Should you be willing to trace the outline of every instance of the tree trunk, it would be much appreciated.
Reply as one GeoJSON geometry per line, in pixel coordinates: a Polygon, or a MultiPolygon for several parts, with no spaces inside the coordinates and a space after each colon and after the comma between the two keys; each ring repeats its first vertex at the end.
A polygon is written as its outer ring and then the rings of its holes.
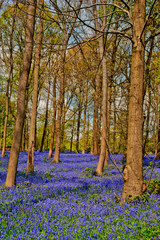
{"type": "Polygon", "coordinates": [[[63,50],[61,58],[60,74],[60,89],[58,105],[58,109],[56,125],[56,139],[55,152],[54,156],[53,161],[57,163],[59,162],[60,145],[61,125],[61,121],[62,111],[64,100],[64,80],[65,76],[64,69],[65,60],[66,50],[63,50]]]}
{"type": "Polygon", "coordinates": [[[146,133],[144,137],[143,151],[143,155],[145,154],[146,146],[148,141],[149,129],[150,114],[151,102],[151,83],[150,68],[152,53],[154,45],[154,39],[155,38],[151,39],[151,44],[149,53],[146,64],[145,76],[144,87],[144,91],[143,98],[145,97],[146,89],[148,84],[148,105],[147,110],[146,127],[146,133]]]}
{"type": "Polygon", "coordinates": [[[114,97],[113,101],[114,109],[114,115],[113,120],[114,118],[114,122],[113,126],[114,124],[113,137],[113,153],[117,152],[116,151],[116,135],[117,127],[116,114],[116,110],[117,112],[116,107],[116,101],[115,94],[116,96],[115,91],[116,93],[115,86],[113,91],[114,93],[113,92],[114,97]]]}
{"type": "Polygon", "coordinates": [[[11,73],[11,72],[10,70],[8,81],[7,79],[6,94],[6,107],[5,120],[4,125],[3,136],[3,140],[2,155],[0,156],[4,157],[5,155],[6,141],[7,125],[8,120],[9,108],[9,85],[11,73]]]}
{"type": "Polygon", "coordinates": [[[25,108],[25,103],[26,85],[28,80],[31,64],[32,56],[33,44],[33,40],[35,23],[35,19],[36,5],[37,1],[33,0],[30,0],[29,3],[28,9],[28,13],[26,29],[25,48],[23,64],[23,68],[21,76],[20,76],[18,93],[17,106],[17,114],[14,132],[13,141],[9,160],[8,169],[5,185],[5,187],[9,187],[9,188],[15,185],[17,169],[18,160],[22,134],[24,120],[25,108]]]}
{"type": "Polygon", "coordinates": [[[90,123],[90,115],[88,110],[87,123],[87,133],[86,146],[88,152],[89,150],[89,135],[90,127],[89,129],[90,123]]]}
{"type": "Polygon", "coordinates": [[[73,140],[74,133],[75,119],[75,113],[74,111],[74,116],[72,128],[71,135],[70,148],[70,152],[72,152],[73,140]]]}
{"type": "Polygon", "coordinates": [[[83,146],[82,153],[85,154],[86,146],[86,131],[85,133],[86,127],[86,113],[87,109],[88,95],[88,82],[86,83],[87,85],[86,86],[85,97],[84,112],[83,127],[83,146]]]}
{"type": "Polygon", "coordinates": [[[107,130],[106,128],[107,134],[106,132],[107,137],[106,140],[108,144],[106,147],[106,153],[105,160],[105,164],[108,164],[109,158],[109,143],[110,127],[110,120],[111,104],[111,81],[110,79],[107,89],[108,87],[108,95],[107,110],[107,130]]]}
{"type": "MultiPolygon", "coordinates": [[[[101,147],[101,151],[99,160],[96,171],[97,175],[102,175],[103,171],[104,161],[105,163],[106,152],[107,144],[109,144],[105,141],[107,141],[107,113],[108,95],[107,77],[106,60],[105,56],[104,55],[102,60],[103,76],[103,89],[102,112],[102,130],[101,147]]],[[[102,45],[100,46],[102,47],[102,45]]],[[[102,50],[102,48],[100,49],[102,50]]]]}
{"type": "Polygon", "coordinates": [[[39,15],[38,34],[37,39],[37,44],[35,56],[34,76],[33,94],[32,105],[32,111],[30,127],[29,144],[28,151],[28,155],[27,164],[26,173],[33,173],[34,171],[34,157],[35,145],[35,141],[36,135],[35,137],[36,130],[35,132],[36,126],[37,108],[38,91],[39,73],[40,64],[41,50],[42,44],[43,26],[43,19],[42,19],[44,4],[44,0],[39,0],[39,6],[40,10],[39,15]]]}
{"type": "Polygon", "coordinates": [[[156,159],[160,159],[160,88],[158,84],[158,90],[157,105],[157,114],[158,112],[157,117],[158,115],[157,124],[157,138],[156,153],[156,159]]]}
{"type": "MultiPolygon", "coordinates": [[[[81,97],[80,96],[78,108],[78,112],[77,127],[77,132],[76,147],[76,153],[80,152],[79,151],[79,140],[80,126],[81,114],[82,108],[81,103],[82,105],[81,101],[81,97]]],[[[81,95],[81,92],[80,93],[81,95]]]]}
{"type": "MultiPolygon", "coordinates": [[[[96,173],[98,175],[102,175],[103,171],[103,168],[106,156],[106,148],[108,147],[107,144],[107,130],[108,108],[108,85],[106,63],[106,56],[104,46],[103,37],[102,35],[99,39],[99,52],[102,68],[102,73],[103,77],[102,84],[102,92],[103,90],[102,99],[102,106],[103,110],[102,114],[103,118],[102,123],[102,130],[101,147],[101,151],[99,161],[97,166],[96,173]]],[[[97,10],[95,5],[94,10],[94,16],[97,17],[97,10]]],[[[103,6],[103,10],[105,17],[106,15],[106,8],[104,4],[103,6]]],[[[105,27],[106,23],[106,18],[104,18],[103,21],[103,27],[105,27]]],[[[95,24],[96,25],[98,29],[99,27],[97,21],[95,24]]],[[[94,0],[94,4],[95,3],[97,2],[94,0]]]]}
{"type": "Polygon", "coordinates": [[[148,95],[149,93],[148,100],[147,112],[146,125],[146,133],[144,137],[143,152],[143,157],[146,151],[146,146],[148,142],[149,131],[150,127],[149,128],[150,115],[151,101],[151,90],[149,86],[148,89],[148,95]]]}
{"type": "Polygon", "coordinates": [[[98,115],[99,101],[100,85],[100,77],[99,72],[96,79],[96,87],[95,94],[94,109],[94,116],[93,131],[93,154],[94,156],[99,155],[98,140],[98,115]]]}
{"type": "Polygon", "coordinates": [[[52,124],[51,137],[49,151],[48,158],[51,158],[53,153],[54,138],[55,132],[56,115],[56,77],[54,78],[53,87],[53,119],[52,124]]]}
{"type": "Polygon", "coordinates": [[[123,193],[122,197],[123,201],[130,196],[133,198],[138,195],[142,195],[143,189],[143,179],[142,158],[143,154],[142,153],[142,148],[143,144],[142,139],[143,114],[143,89],[144,67],[144,32],[141,40],[140,38],[145,22],[145,0],[135,0],[134,5],[133,28],[134,28],[133,33],[133,43],[132,54],[131,77],[130,95],[129,102],[129,108],[128,131],[127,157],[126,166],[124,172],[124,182],[123,193]]]}
{"type": "Polygon", "coordinates": [[[49,102],[50,88],[50,80],[49,78],[48,92],[47,98],[46,109],[45,118],[45,122],[43,132],[41,143],[40,150],[41,153],[44,149],[44,143],[46,135],[47,126],[48,122],[48,108],[49,102]]]}
{"type": "Polygon", "coordinates": [[[6,141],[7,126],[9,110],[9,98],[10,98],[9,94],[9,90],[10,82],[13,70],[13,36],[15,23],[17,7],[17,0],[16,3],[16,8],[15,8],[13,17],[12,22],[10,37],[10,44],[9,48],[10,56],[10,66],[8,66],[8,64],[5,58],[3,42],[2,38],[2,34],[1,37],[2,53],[6,67],[8,68],[9,74],[8,72],[8,77],[6,87],[6,107],[5,120],[3,134],[3,142],[2,153],[2,157],[6,156],[5,155],[6,141]]]}
{"type": "Polygon", "coordinates": [[[60,151],[63,152],[63,147],[65,132],[65,120],[67,109],[66,111],[66,107],[64,104],[63,111],[63,115],[62,116],[64,117],[62,117],[61,132],[61,136],[60,147],[60,151]]]}

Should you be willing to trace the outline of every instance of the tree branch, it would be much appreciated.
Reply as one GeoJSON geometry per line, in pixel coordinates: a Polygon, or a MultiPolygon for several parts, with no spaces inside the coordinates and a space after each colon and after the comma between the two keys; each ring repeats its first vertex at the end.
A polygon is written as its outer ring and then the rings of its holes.
{"type": "Polygon", "coordinates": [[[143,34],[148,22],[152,12],[154,6],[157,0],[153,0],[155,1],[153,2],[151,7],[150,10],[149,14],[148,15],[144,25],[141,33],[140,38],[141,39],[143,34]]]}

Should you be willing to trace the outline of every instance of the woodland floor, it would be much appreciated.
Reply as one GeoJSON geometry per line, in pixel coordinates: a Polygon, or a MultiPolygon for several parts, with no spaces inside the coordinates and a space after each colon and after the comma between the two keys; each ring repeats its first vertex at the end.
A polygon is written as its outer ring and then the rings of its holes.
{"type": "MultiPolygon", "coordinates": [[[[97,177],[93,175],[97,165],[98,157],[94,157],[90,154],[61,153],[59,165],[52,163],[52,159],[47,158],[49,152],[45,151],[43,153],[35,152],[35,172],[33,176],[26,176],[25,173],[27,158],[27,152],[20,153],[19,159],[17,179],[17,186],[13,189],[4,189],[3,185],[5,181],[9,156],[9,152],[6,152],[6,156],[0,159],[0,240],[4,240],[13,239],[17,240],[28,239],[39,239],[46,240],[57,239],[61,240],[65,239],[69,240],[94,239],[106,240],[107,239],[160,239],[160,195],[158,193],[160,170],[159,162],[156,165],[149,190],[142,198],[137,197],[135,201],[128,201],[121,206],[120,201],[123,184],[122,178],[110,160],[109,165],[105,166],[104,177],[97,177]]],[[[148,179],[150,174],[152,161],[155,156],[149,156],[144,158],[144,178],[148,179]]],[[[117,155],[113,155],[120,169],[122,169],[122,154],[117,155]]]]}

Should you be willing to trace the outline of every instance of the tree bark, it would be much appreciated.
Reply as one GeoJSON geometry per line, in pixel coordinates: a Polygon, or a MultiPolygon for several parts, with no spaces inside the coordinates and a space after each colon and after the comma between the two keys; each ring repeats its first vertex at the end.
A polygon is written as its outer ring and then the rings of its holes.
{"type": "Polygon", "coordinates": [[[160,93],[159,95],[160,91],[160,87],[158,85],[158,89],[157,104],[157,114],[158,112],[157,117],[158,115],[157,120],[157,138],[156,153],[156,159],[160,159],[160,93]]]}
{"type": "MultiPolygon", "coordinates": [[[[101,54],[103,57],[102,61],[103,75],[103,88],[102,111],[102,130],[101,147],[101,151],[98,164],[97,166],[96,173],[98,175],[102,175],[103,171],[104,162],[105,162],[106,153],[107,143],[107,113],[108,95],[107,77],[106,60],[105,56],[102,55],[105,53],[101,54]]],[[[103,42],[101,44],[101,51],[103,51],[102,44],[103,42]]],[[[103,39],[101,40],[102,42],[103,40],[103,39]]]]}
{"type": "Polygon", "coordinates": [[[13,36],[15,23],[17,7],[17,0],[16,2],[16,6],[14,10],[14,14],[13,16],[11,29],[10,38],[10,44],[9,48],[10,56],[10,66],[8,66],[7,60],[5,58],[3,42],[2,37],[2,32],[1,35],[1,39],[2,53],[6,67],[8,68],[8,77],[6,85],[6,107],[5,120],[3,134],[3,142],[2,153],[2,157],[6,156],[5,155],[6,142],[7,126],[9,110],[9,98],[10,100],[9,91],[10,82],[13,70],[13,45],[12,40],[13,42],[13,36]]]}
{"type": "Polygon", "coordinates": [[[46,135],[47,126],[48,122],[48,110],[49,102],[50,88],[50,80],[49,78],[48,90],[47,101],[46,106],[45,121],[43,132],[41,143],[40,150],[41,153],[44,149],[44,143],[46,135]]]}
{"type": "Polygon", "coordinates": [[[74,131],[75,121],[75,113],[74,111],[74,115],[72,128],[71,135],[70,148],[70,152],[72,152],[73,142],[74,131]]]}
{"type": "Polygon", "coordinates": [[[95,99],[94,104],[94,115],[93,130],[93,154],[94,156],[99,155],[98,140],[98,115],[99,101],[100,85],[100,77],[99,72],[96,79],[95,99]]]}
{"type": "Polygon", "coordinates": [[[88,152],[90,148],[90,152],[91,150],[89,145],[89,141],[90,129],[90,114],[88,110],[87,121],[87,133],[86,146],[88,152]]]}
{"type": "MultiPolygon", "coordinates": [[[[102,111],[103,109],[102,116],[103,117],[102,124],[102,130],[101,147],[101,151],[98,164],[97,166],[96,173],[98,175],[102,175],[103,171],[103,168],[106,156],[107,141],[107,130],[108,108],[108,88],[107,71],[107,67],[106,56],[103,39],[103,34],[99,39],[99,52],[102,68],[102,74],[103,78],[102,83],[102,92],[103,90],[102,99],[102,111]]],[[[96,7],[97,6],[93,7],[94,13],[95,18],[97,18],[97,11],[96,7]]],[[[103,10],[105,17],[106,15],[106,8],[104,4],[103,6],[103,10]]],[[[106,18],[104,18],[103,21],[103,27],[105,27],[106,23],[106,18]]],[[[99,27],[97,21],[96,20],[95,24],[98,29],[99,27]]],[[[96,0],[92,1],[96,4],[96,0]]]]}
{"type": "Polygon", "coordinates": [[[82,154],[85,154],[86,146],[86,114],[87,110],[88,96],[88,80],[86,84],[85,95],[85,99],[84,108],[84,112],[83,127],[83,145],[82,154]]]}
{"type": "Polygon", "coordinates": [[[35,145],[35,141],[36,135],[35,137],[36,130],[35,132],[36,126],[37,108],[38,91],[39,73],[40,64],[41,52],[42,44],[43,26],[43,19],[42,19],[44,4],[44,0],[39,0],[39,9],[40,7],[39,18],[38,30],[37,43],[35,57],[34,76],[33,94],[32,105],[32,111],[30,128],[29,143],[28,151],[28,155],[27,164],[26,173],[33,173],[34,171],[34,157],[35,145]],[[30,152],[31,150],[31,154],[30,152]]]}
{"type": "Polygon", "coordinates": [[[67,110],[65,105],[64,103],[63,109],[62,113],[63,111],[62,117],[61,132],[61,136],[60,147],[60,151],[63,152],[63,146],[65,134],[65,121],[67,110]]]}
{"type": "Polygon", "coordinates": [[[81,114],[82,110],[81,94],[81,92],[80,90],[80,95],[78,107],[78,112],[77,127],[77,132],[76,147],[76,153],[80,152],[79,151],[79,141],[80,127],[81,114]]]}
{"type": "Polygon", "coordinates": [[[58,105],[58,109],[56,125],[56,139],[55,152],[53,160],[56,163],[60,162],[59,161],[60,145],[61,125],[61,121],[62,111],[64,100],[64,81],[65,75],[64,70],[65,60],[66,52],[65,48],[62,52],[61,60],[60,73],[60,89],[58,105]]]}
{"type": "Polygon", "coordinates": [[[55,132],[56,115],[56,78],[55,76],[53,83],[53,119],[52,124],[51,137],[49,151],[48,158],[51,158],[53,153],[54,138],[55,132]]]}
{"type": "Polygon", "coordinates": [[[116,101],[115,94],[116,96],[115,91],[116,93],[115,86],[113,92],[114,92],[113,95],[114,99],[113,99],[114,113],[114,117],[113,118],[114,122],[113,126],[114,124],[113,137],[113,153],[115,153],[116,149],[116,135],[117,127],[117,123],[116,119],[117,121],[116,114],[116,110],[117,112],[116,107],[116,101]]]}
{"type": "Polygon", "coordinates": [[[66,20],[67,20],[65,16],[59,8],[57,4],[57,1],[52,1],[54,2],[54,6],[59,18],[62,23],[62,33],[63,31],[62,38],[62,43],[63,43],[61,55],[60,77],[60,93],[58,106],[58,110],[56,126],[56,141],[55,152],[54,156],[53,161],[57,163],[59,162],[60,143],[61,125],[61,119],[62,111],[64,100],[64,94],[65,88],[64,90],[65,78],[65,71],[64,73],[65,66],[66,52],[68,43],[71,36],[75,27],[76,21],[79,14],[80,8],[82,4],[82,1],[80,0],[78,6],[78,11],[75,12],[75,15],[74,20],[70,26],[70,30],[69,27],[67,30],[66,25],[67,27],[66,20]]]}
{"type": "Polygon", "coordinates": [[[147,110],[146,127],[146,133],[144,137],[143,151],[143,155],[145,154],[147,142],[148,142],[149,128],[150,115],[151,101],[151,83],[150,68],[152,53],[154,45],[154,38],[151,39],[151,44],[149,53],[146,64],[145,76],[144,87],[144,91],[143,98],[145,97],[146,89],[148,84],[148,105],[147,110]]]}
{"type": "Polygon", "coordinates": [[[141,34],[145,23],[145,0],[135,0],[134,4],[133,27],[133,43],[132,54],[131,77],[130,95],[129,102],[129,108],[128,131],[127,157],[126,166],[124,172],[124,182],[123,193],[122,197],[123,201],[129,196],[133,198],[138,195],[142,195],[143,189],[143,179],[142,158],[143,154],[142,153],[142,148],[143,144],[142,139],[143,114],[143,89],[144,67],[144,32],[141,38],[141,34]]]}
{"type": "Polygon", "coordinates": [[[26,29],[25,48],[22,73],[20,77],[19,84],[18,92],[17,107],[17,114],[14,132],[13,140],[9,161],[7,175],[5,185],[5,187],[10,188],[15,185],[17,169],[18,160],[22,134],[23,128],[25,109],[25,102],[26,86],[28,79],[31,65],[33,46],[33,41],[35,22],[35,17],[36,7],[37,1],[33,0],[30,0],[27,12],[28,12],[27,22],[26,29]]]}

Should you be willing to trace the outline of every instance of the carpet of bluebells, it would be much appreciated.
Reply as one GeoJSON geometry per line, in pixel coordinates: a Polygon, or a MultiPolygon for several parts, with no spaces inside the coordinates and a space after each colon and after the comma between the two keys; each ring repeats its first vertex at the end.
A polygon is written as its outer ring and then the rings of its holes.
{"type": "MultiPolygon", "coordinates": [[[[90,154],[61,153],[59,165],[52,163],[52,159],[47,158],[49,152],[45,151],[43,153],[35,152],[35,174],[26,176],[25,172],[27,159],[27,152],[20,154],[19,158],[16,189],[4,189],[3,186],[5,182],[6,175],[9,156],[9,152],[6,152],[6,156],[0,159],[0,240],[14,239],[17,240],[36,239],[49,240],[54,239],[65,240],[98,239],[102,240],[111,239],[160,239],[160,196],[152,187],[142,198],[138,197],[131,201],[127,201],[123,204],[119,203],[122,193],[123,183],[122,178],[118,171],[114,166],[111,160],[105,168],[103,177],[98,177],[93,174],[97,165],[98,157],[94,157],[90,154]]],[[[149,178],[153,156],[144,157],[144,179],[149,178]]],[[[160,175],[160,167],[158,162],[154,169],[152,182],[155,183],[160,175]]],[[[122,162],[122,155],[114,155],[117,164],[121,170],[123,169],[122,162]]]]}

